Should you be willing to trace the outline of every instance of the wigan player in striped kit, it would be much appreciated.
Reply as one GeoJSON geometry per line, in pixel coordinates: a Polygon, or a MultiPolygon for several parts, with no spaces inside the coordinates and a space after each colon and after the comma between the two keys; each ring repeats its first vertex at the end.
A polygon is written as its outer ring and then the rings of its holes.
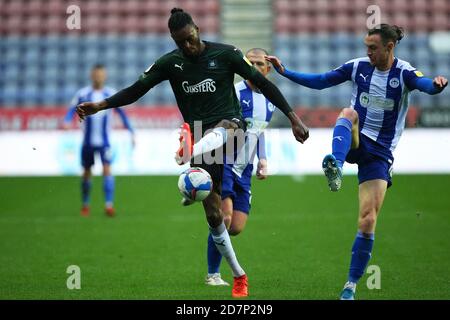
{"type": "Polygon", "coordinates": [[[347,81],[353,81],[351,107],[343,109],[338,118],[333,132],[332,153],[324,157],[322,166],[331,191],[338,191],[341,186],[344,161],[358,164],[359,194],[359,213],[358,230],[353,246],[348,278],[340,297],[343,300],[354,300],[356,285],[364,273],[372,252],[376,222],[387,188],[391,186],[391,172],[394,159],[392,154],[399,140],[405,125],[405,120],[408,109],[408,97],[410,92],[416,89],[432,95],[439,93],[447,86],[448,80],[440,75],[433,79],[427,78],[407,62],[394,57],[394,49],[403,37],[402,28],[381,23],[379,27],[369,30],[364,42],[367,48],[367,57],[351,60],[334,70],[323,74],[308,74],[289,71],[281,63],[277,57],[266,57],[275,67],[279,73],[301,85],[316,89],[322,89],[334,86],[347,81]]]}
{"type": "MultiPolygon", "coordinates": [[[[114,177],[111,172],[111,161],[110,138],[112,110],[105,110],[103,112],[89,116],[83,124],[83,139],[81,153],[81,160],[83,171],[81,187],[82,193],[82,201],[81,216],[88,216],[90,213],[90,194],[92,182],[92,175],[91,168],[94,164],[95,153],[99,153],[103,166],[103,188],[105,200],[105,211],[106,215],[111,217],[115,215],[113,203],[115,184],[114,177]]],[[[91,75],[92,85],[83,88],[78,91],[71,102],[71,106],[64,119],[63,127],[68,128],[76,112],[76,106],[82,102],[91,101],[101,101],[113,95],[116,91],[111,88],[103,86],[106,80],[106,71],[103,65],[97,64],[92,68],[91,75]]],[[[124,124],[131,134],[132,142],[134,146],[134,132],[128,119],[124,111],[120,109],[115,109],[124,124]]]]}
{"type": "MultiPolygon", "coordinates": [[[[259,158],[256,171],[256,177],[261,180],[267,178],[267,163],[265,149],[265,141],[264,130],[271,120],[275,107],[249,80],[243,80],[235,85],[236,94],[242,108],[243,118],[247,124],[246,139],[245,145],[240,149],[236,156],[225,163],[222,184],[222,209],[224,216],[224,222],[230,235],[234,236],[240,234],[245,227],[251,207],[251,179],[253,171],[253,160],[256,153],[259,158]]],[[[205,280],[206,284],[215,286],[228,285],[221,277],[219,270],[222,256],[216,247],[211,234],[209,234],[207,255],[208,265],[208,273],[205,280]]],[[[259,72],[266,77],[272,66],[263,58],[268,54],[266,50],[259,48],[252,48],[246,52],[246,57],[259,72]]]]}

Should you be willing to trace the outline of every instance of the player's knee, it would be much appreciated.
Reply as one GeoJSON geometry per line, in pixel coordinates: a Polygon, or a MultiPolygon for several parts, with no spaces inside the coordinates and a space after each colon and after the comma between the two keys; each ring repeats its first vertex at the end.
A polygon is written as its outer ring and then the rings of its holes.
{"type": "Polygon", "coordinates": [[[228,231],[230,236],[235,236],[239,234],[243,231],[243,226],[238,226],[232,225],[230,229],[228,231]]]}
{"type": "Polygon", "coordinates": [[[90,168],[85,168],[83,172],[83,178],[86,179],[90,179],[92,175],[90,168]]]}
{"type": "Polygon", "coordinates": [[[238,128],[238,126],[235,122],[228,120],[224,120],[226,119],[222,120],[215,126],[218,127],[222,127],[226,129],[231,129],[233,130],[238,128]]]}
{"type": "Polygon", "coordinates": [[[352,108],[344,108],[339,116],[345,118],[349,120],[353,123],[356,123],[358,120],[358,113],[352,108]]]}
{"type": "Polygon", "coordinates": [[[361,216],[359,220],[359,229],[363,231],[368,231],[373,230],[374,225],[375,227],[377,217],[376,213],[374,209],[368,209],[368,210],[361,212],[361,216]]]}
{"type": "Polygon", "coordinates": [[[236,214],[238,216],[234,216],[230,227],[229,230],[229,234],[233,236],[235,236],[239,234],[244,230],[246,223],[246,219],[243,218],[241,214],[236,214]]]}
{"type": "Polygon", "coordinates": [[[230,236],[235,236],[239,234],[240,232],[240,231],[233,229],[229,229],[228,232],[230,236]]]}
{"type": "Polygon", "coordinates": [[[111,175],[111,171],[110,166],[104,166],[103,170],[103,174],[104,176],[108,176],[111,175]]]}

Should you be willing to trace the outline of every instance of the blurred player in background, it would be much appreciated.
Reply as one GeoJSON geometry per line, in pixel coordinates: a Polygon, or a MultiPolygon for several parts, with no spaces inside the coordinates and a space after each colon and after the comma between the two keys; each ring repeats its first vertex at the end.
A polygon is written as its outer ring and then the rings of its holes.
{"type": "Polygon", "coordinates": [[[408,109],[408,98],[410,91],[417,89],[430,94],[440,93],[448,84],[447,79],[439,75],[433,79],[424,77],[422,73],[408,63],[394,56],[394,49],[403,37],[402,28],[381,23],[380,26],[369,30],[364,41],[367,48],[367,57],[350,60],[335,70],[322,74],[306,74],[287,70],[276,56],[267,57],[273,64],[279,73],[297,83],[310,88],[322,89],[334,86],[347,81],[353,81],[351,107],[343,109],[338,118],[334,129],[332,143],[332,153],[325,156],[322,166],[331,191],[338,191],[341,186],[344,161],[358,164],[359,194],[359,212],[358,231],[353,246],[348,278],[340,297],[343,300],[353,300],[355,296],[356,284],[363,274],[370,258],[373,246],[376,221],[383,202],[387,188],[391,186],[391,172],[394,159],[392,154],[399,140],[405,125],[405,120],[408,109]]]}
{"type": "MultiPolygon", "coordinates": [[[[222,184],[222,211],[224,215],[224,222],[230,235],[234,236],[242,232],[245,227],[251,206],[251,179],[253,171],[253,160],[256,152],[259,160],[256,171],[256,177],[261,180],[267,178],[267,160],[265,150],[265,143],[264,130],[270,122],[275,106],[248,80],[243,80],[235,85],[236,94],[241,105],[244,119],[247,124],[246,140],[245,144],[237,154],[237,156],[224,164],[224,174],[222,184]]],[[[219,270],[222,256],[216,247],[211,234],[209,234],[207,254],[208,266],[208,273],[206,277],[206,284],[215,286],[230,285],[221,278],[219,270]]],[[[254,48],[247,51],[246,57],[262,75],[267,76],[271,69],[271,65],[264,57],[269,54],[265,49],[254,48]]]]}
{"type": "Polygon", "coordinates": [[[292,110],[278,88],[257,71],[238,49],[232,46],[201,40],[199,30],[189,14],[178,8],[173,8],[168,23],[170,33],[178,48],[161,57],[146,70],[134,84],[111,97],[96,103],[86,102],[78,105],[77,112],[81,119],[98,111],[127,105],[137,100],[162,81],[169,80],[180,110],[185,122],[182,127],[180,139],[180,147],[174,156],[179,165],[189,162],[193,165],[201,167],[210,173],[213,181],[213,190],[203,202],[204,209],[212,237],[218,250],[226,259],[232,270],[234,281],[232,296],[236,298],[248,296],[248,282],[247,275],[238,262],[225,225],[221,208],[221,202],[223,167],[223,158],[219,162],[207,163],[202,155],[211,153],[222,148],[229,138],[233,139],[235,132],[245,130],[241,109],[234,90],[234,77],[236,73],[249,80],[276,106],[290,119],[294,136],[302,144],[309,136],[309,130],[292,110]],[[191,127],[196,132],[195,124],[201,126],[202,137],[191,135],[191,127]]]}
{"type": "MultiPolygon", "coordinates": [[[[88,117],[83,124],[83,140],[81,152],[81,160],[83,171],[81,187],[82,193],[82,203],[81,216],[88,216],[90,212],[90,194],[92,183],[92,173],[91,168],[94,164],[95,153],[99,153],[103,166],[103,188],[105,200],[105,213],[112,218],[116,214],[113,206],[114,190],[115,185],[114,178],[111,172],[111,160],[110,138],[112,114],[111,109],[88,117]]],[[[97,102],[109,97],[115,93],[113,89],[104,86],[107,75],[104,65],[96,64],[91,71],[91,78],[92,84],[79,90],[71,101],[70,107],[64,119],[63,128],[68,129],[76,112],[76,106],[81,103],[87,101],[93,101],[97,102]]],[[[134,145],[134,132],[124,111],[120,109],[116,109],[124,125],[131,133],[133,147],[134,145]]]]}

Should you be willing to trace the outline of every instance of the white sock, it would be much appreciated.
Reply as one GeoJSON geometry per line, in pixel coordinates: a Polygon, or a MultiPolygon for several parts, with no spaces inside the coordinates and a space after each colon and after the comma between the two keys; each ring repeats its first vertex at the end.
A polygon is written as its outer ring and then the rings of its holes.
{"type": "Polygon", "coordinates": [[[227,139],[227,132],[225,128],[219,127],[215,128],[196,143],[194,144],[192,157],[195,157],[201,154],[217,149],[225,143],[227,139]]]}
{"type": "Polygon", "coordinates": [[[210,228],[211,233],[213,240],[215,243],[217,248],[220,253],[226,260],[230,266],[234,277],[238,277],[244,275],[245,271],[241,267],[238,262],[233,248],[231,242],[229,235],[224,223],[222,221],[222,224],[215,228],[210,228]]]}

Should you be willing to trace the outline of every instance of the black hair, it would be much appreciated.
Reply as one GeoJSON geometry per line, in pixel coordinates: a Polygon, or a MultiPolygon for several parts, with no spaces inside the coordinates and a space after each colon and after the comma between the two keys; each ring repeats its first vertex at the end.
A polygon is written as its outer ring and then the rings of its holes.
{"type": "Polygon", "coordinates": [[[265,55],[269,55],[268,51],[267,50],[262,48],[256,47],[257,48],[252,48],[248,50],[247,49],[246,55],[251,52],[254,51],[258,51],[264,53],[265,55]]]}
{"type": "Polygon", "coordinates": [[[94,65],[93,64],[92,70],[99,69],[105,69],[105,65],[101,64],[102,63],[98,63],[94,65]]]}
{"type": "Polygon", "coordinates": [[[379,34],[382,40],[384,45],[386,45],[389,41],[393,41],[395,45],[396,44],[400,42],[400,41],[404,36],[404,32],[402,28],[395,25],[384,24],[380,24],[380,25],[373,28],[368,31],[368,35],[370,35],[379,34]]]}
{"type": "Polygon", "coordinates": [[[168,21],[168,26],[171,33],[172,33],[183,28],[187,25],[195,25],[191,16],[191,15],[180,8],[173,8],[171,11],[171,15],[168,21]]]}

